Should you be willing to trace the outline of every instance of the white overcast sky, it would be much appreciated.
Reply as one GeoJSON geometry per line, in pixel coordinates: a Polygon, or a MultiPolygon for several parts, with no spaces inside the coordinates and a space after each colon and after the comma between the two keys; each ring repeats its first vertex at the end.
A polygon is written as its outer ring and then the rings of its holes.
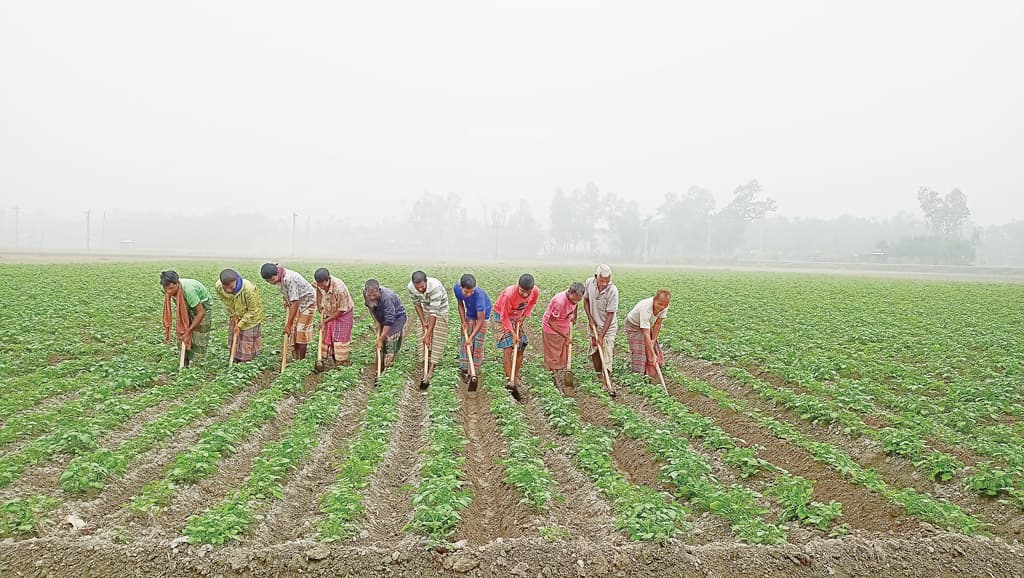
{"type": "Polygon", "coordinates": [[[266,213],[402,210],[381,201],[404,204],[424,190],[461,193],[470,210],[525,196],[544,219],[553,190],[579,188],[589,181],[639,201],[645,213],[653,210],[666,192],[704,185],[724,204],[734,186],[757,177],[785,216],[834,216],[843,213],[873,217],[916,211],[916,188],[964,189],[977,222],[992,225],[1024,215],[1024,1],[974,1],[528,2],[198,2],[1,0],[0,13],[0,205],[55,210],[158,208],[175,204],[201,210],[254,203],[266,213]]]}

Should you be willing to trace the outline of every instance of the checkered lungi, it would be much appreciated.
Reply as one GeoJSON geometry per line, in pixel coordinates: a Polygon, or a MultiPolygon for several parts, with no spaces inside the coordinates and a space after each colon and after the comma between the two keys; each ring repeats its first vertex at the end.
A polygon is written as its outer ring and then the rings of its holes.
{"type": "Polygon", "coordinates": [[[613,359],[615,340],[617,334],[616,327],[613,325],[605,335],[604,342],[595,346],[594,341],[597,337],[599,333],[599,328],[596,328],[594,325],[588,324],[588,336],[592,338],[589,347],[588,354],[592,356],[598,352],[598,347],[600,344],[603,355],[608,364],[611,365],[613,359]]]}
{"type": "Polygon", "coordinates": [[[316,305],[313,301],[305,308],[300,308],[295,317],[293,322],[294,324],[292,333],[289,336],[289,345],[293,346],[296,344],[308,344],[314,341],[313,333],[314,325],[314,314],[316,310],[316,305]]]}
{"type": "MultiPolygon", "coordinates": [[[[475,334],[471,340],[470,348],[472,353],[473,362],[475,370],[478,375],[483,361],[484,349],[484,345],[486,334],[486,323],[480,331],[475,334]]],[[[459,353],[460,369],[468,374],[469,371],[468,358],[466,349],[465,336],[460,333],[459,340],[459,353]]]]}
{"type": "Polygon", "coordinates": [[[385,368],[390,366],[394,361],[401,347],[403,339],[404,329],[387,336],[383,345],[383,361],[385,368]]]}
{"type": "MultiPolygon", "coordinates": [[[[247,330],[241,330],[239,333],[237,346],[234,357],[236,361],[243,362],[250,361],[259,355],[262,347],[261,332],[261,325],[257,325],[247,330]]],[[[231,343],[235,329],[235,324],[229,322],[228,345],[230,351],[231,343]]]]}
{"type": "Polygon", "coordinates": [[[334,360],[339,362],[347,360],[349,356],[352,329],[353,327],[353,311],[349,310],[337,318],[329,321],[324,325],[323,332],[323,339],[320,345],[321,355],[327,359],[329,351],[333,350],[334,360]]]}
{"type": "MultiPolygon", "coordinates": [[[[494,311],[493,316],[495,320],[495,324],[496,344],[499,349],[506,349],[512,347],[513,333],[504,331],[501,321],[501,315],[494,311]]],[[[525,350],[528,344],[528,337],[524,329],[519,336],[519,351],[521,352],[525,350]]]]}
{"type": "Polygon", "coordinates": [[[664,364],[664,357],[658,343],[654,344],[656,360],[648,361],[643,332],[640,327],[627,321],[625,324],[625,329],[630,350],[630,369],[634,372],[652,376],[656,374],[654,363],[660,366],[664,364]]]}

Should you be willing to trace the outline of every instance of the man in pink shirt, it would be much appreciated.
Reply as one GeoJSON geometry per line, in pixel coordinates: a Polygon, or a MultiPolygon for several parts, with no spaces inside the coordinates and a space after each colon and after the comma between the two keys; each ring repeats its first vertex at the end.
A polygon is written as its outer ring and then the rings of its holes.
{"type": "Polygon", "coordinates": [[[518,381],[519,371],[523,362],[523,357],[528,341],[523,325],[524,320],[530,316],[539,296],[539,291],[531,274],[523,274],[519,279],[518,284],[507,287],[500,295],[494,305],[493,314],[497,323],[497,347],[503,350],[503,364],[506,377],[509,381],[508,388],[516,400],[521,399],[516,383],[513,383],[512,351],[514,334],[518,334],[518,346],[519,353],[515,369],[516,381],[518,381]]]}
{"type": "Polygon", "coordinates": [[[585,289],[582,283],[574,282],[569,289],[554,296],[548,305],[542,319],[544,364],[551,373],[557,387],[559,375],[567,369],[569,336],[570,326],[577,320],[578,304],[582,299],[585,289]]]}

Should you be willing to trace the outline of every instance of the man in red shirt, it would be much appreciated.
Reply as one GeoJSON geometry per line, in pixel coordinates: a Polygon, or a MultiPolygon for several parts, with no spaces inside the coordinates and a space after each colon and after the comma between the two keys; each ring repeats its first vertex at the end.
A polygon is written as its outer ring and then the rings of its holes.
{"type": "Polygon", "coordinates": [[[503,365],[506,376],[509,381],[508,388],[516,399],[520,398],[517,383],[513,382],[513,373],[518,378],[528,340],[523,327],[524,320],[531,315],[539,296],[539,291],[531,274],[522,274],[517,285],[510,286],[503,290],[494,305],[493,314],[500,327],[497,331],[497,347],[503,350],[503,365]],[[512,367],[512,358],[514,334],[518,335],[518,355],[515,368],[512,367]]]}
{"type": "Polygon", "coordinates": [[[576,322],[578,311],[578,303],[582,300],[585,289],[582,283],[574,282],[569,289],[554,296],[549,303],[542,318],[542,330],[544,362],[546,367],[552,374],[558,386],[557,376],[568,368],[568,346],[570,338],[570,326],[576,322]]]}

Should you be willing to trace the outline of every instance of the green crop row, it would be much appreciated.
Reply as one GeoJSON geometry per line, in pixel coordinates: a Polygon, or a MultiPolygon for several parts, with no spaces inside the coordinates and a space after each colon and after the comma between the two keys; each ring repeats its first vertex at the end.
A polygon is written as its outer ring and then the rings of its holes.
{"type": "Polygon", "coordinates": [[[495,417],[499,430],[508,443],[509,450],[507,458],[501,461],[505,471],[505,482],[516,489],[524,496],[522,501],[536,510],[545,510],[553,496],[553,488],[555,484],[541,457],[540,438],[531,434],[529,425],[521,404],[512,399],[505,388],[501,367],[494,363],[488,363],[483,374],[482,384],[491,398],[491,412],[495,417]]]}
{"type": "Polygon", "coordinates": [[[863,486],[905,509],[907,513],[940,527],[970,535],[981,531],[983,522],[965,513],[956,505],[916,491],[912,488],[893,489],[872,469],[863,468],[849,455],[832,445],[815,441],[791,425],[768,416],[721,390],[712,387],[705,382],[687,378],[681,375],[672,367],[666,365],[666,375],[689,390],[707,396],[723,407],[746,415],[775,436],[807,451],[818,461],[830,466],[844,478],[863,486]]]}
{"type": "Polygon", "coordinates": [[[88,455],[79,456],[72,460],[61,474],[59,481],[65,492],[76,493],[102,489],[110,477],[123,475],[131,463],[144,453],[168,439],[187,425],[219,408],[262,372],[275,363],[265,356],[246,364],[239,364],[203,386],[197,394],[169,409],[167,413],[148,423],[133,437],[125,441],[115,450],[101,448],[88,455]]]}
{"type": "Polygon", "coordinates": [[[131,499],[127,506],[131,511],[142,514],[157,512],[164,505],[183,487],[213,474],[217,471],[218,463],[222,458],[235,452],[237,445],[257,431],[259,427],[276,416],[278,412],[277,404],[289,394],[302,389],[305,377],[309,374],[312,367],[312,360],[308,358],[291,364],[265,389],[252,398],[244,409],[238,411],[231,419],[213,424],[203,432],[195,445],[178,455],[166,469],[164,478],[146,484],[138,495],[131,499]]]}
{"type": "Polygon", "coordinates": [[[472,499],[470,490],[466,489],[463,448],[469,443],[455,417],[460,405],[457,390],[460,384],[457,369],[445,367],[436,371],[428,393],[429,414],[428,441],[420,471],[420,482],[412,495],[413,517],[404,530],[425,536],[431,544],[443,543],[455,530],[461,517],[461,511],[468,507],[472,499]]]}
{"type": "Polygon", "coordinates": [[[552,383],[548,373],[532,365],[524,365],[523,372],[524,382],[537,400],[549,424],[559,433],[571,437],[577,465],[610,503],[616,515],[615,525],[617,530],[624,531],[631,540],[665,542],[681,532],[689,531],[688,510],[670,498],[648,487],[635,485],[626,480],[614,467],[612,457],[614,433],[604,428],[582,424],[575,401],[562,395],[552,383]]]}
{"type": "Polygon", "coordinates": [[[361,354],[356,356],[357,364],[328,373],[316,392],[299,407],[292,423],[279,441],[267,445],[253,463],[252,471],[246,481],[225,500],[201,514],[188,519],[184,532],[191,542],[210,544],[222,544],[237,537],[255,522],[257,511],[264,502],[283,497],[283,481],[286,475],[304,461],[318,442],[320,431],[337,420],[344,394],[359,383],[359,368],[367,360],[366,347],[361,354]]]}
{"type": "Polygon", "coordinates": [[[411,357],[399,356],[393,366],[382,375],[377,386],[369,394],[366,408],[362,413],[360,427],[344,453],[344,458],[337,467],[338,473],[334,483],[320,499],[319,508],[322,516],[316,523],[318,540],[329,542],[351,538],[358,534],[358,521],[365,511],[365,493],[372,477],[386,456],[392,431],[399,418],[398,404],[403,388],[407,386],[411,357]]]}

